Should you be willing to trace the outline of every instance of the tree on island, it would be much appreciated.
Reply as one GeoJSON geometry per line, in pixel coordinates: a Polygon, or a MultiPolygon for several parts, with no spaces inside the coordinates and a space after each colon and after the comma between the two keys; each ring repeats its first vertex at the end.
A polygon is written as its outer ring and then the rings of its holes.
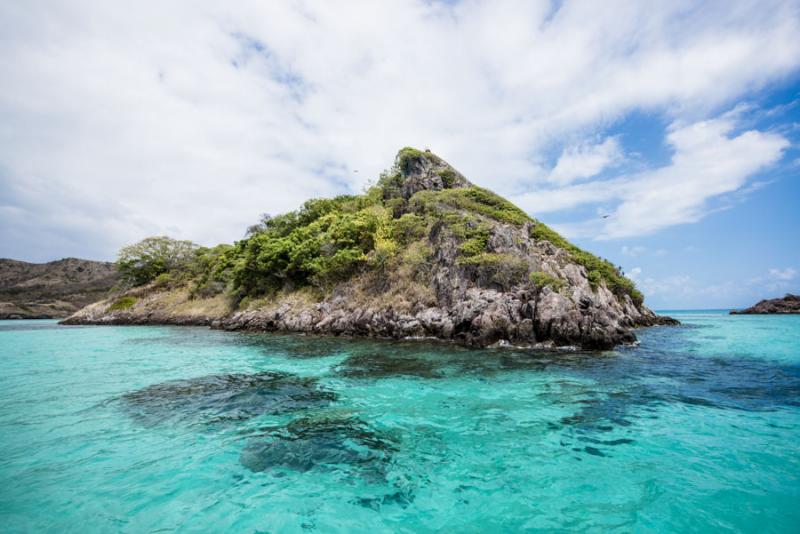
{"type": "Polygon", "coordinates": [[[117,269],[125,282],[135,286],[144,284],[156,279],[159,275],[187,267],[192,261],[199,246],[189,240],[178,240],[165,236],[156,236],[146,238],[134,244],[120,249],[116,263],[117,269]]]}

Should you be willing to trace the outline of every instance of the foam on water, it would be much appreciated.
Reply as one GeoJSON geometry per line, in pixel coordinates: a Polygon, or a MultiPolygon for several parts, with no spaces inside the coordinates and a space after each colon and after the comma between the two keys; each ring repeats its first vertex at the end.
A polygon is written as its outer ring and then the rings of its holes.
{"type": "Polygon", "coordinates": [[[552,353],[502,349],[475,351],[442,344],[381,342],[285,335],[254,335],[175,327],[60,327],[51,321],[0,321],[0,523],[3,531],[118,532],[180,531],[295,532],[557,531],[686,532],[719,531],[798,532],[800,523],[800,316],[734,316],[709,311],[672,313],[685,325],[641,331],[639,345],[605,353],[552,353]]]}

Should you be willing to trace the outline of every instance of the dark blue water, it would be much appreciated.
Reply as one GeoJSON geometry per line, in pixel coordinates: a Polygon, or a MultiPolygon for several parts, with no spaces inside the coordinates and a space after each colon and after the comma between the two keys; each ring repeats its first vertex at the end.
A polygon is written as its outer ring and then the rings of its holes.
{"type": "Polygon", "coordinates": [[[179,327],[60,327],[49,321],[0,321],[0,529],[5,532],[248,532],[609,531],[632,532],[800,532],[800,316],[731,316],[718,312],[673,312],[685,325],[640,331],[640,345],[600,354],[538,352],[507,350],[473,351],[447,345],[358,341],[279,335],[248,335],[179,327]]]}

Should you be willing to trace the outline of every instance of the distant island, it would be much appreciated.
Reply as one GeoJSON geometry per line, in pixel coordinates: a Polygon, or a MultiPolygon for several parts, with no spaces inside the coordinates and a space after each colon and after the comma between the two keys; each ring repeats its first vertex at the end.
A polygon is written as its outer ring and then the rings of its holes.
{"type": "Polygon", "coordinates": [[[87,307],[65,320],[63,324],[197,324],[233,330],[284,331],[391,338],[433,338],[457,341],[470,346],[512,345],[542,347],[577,346],[589,349],[605,349],[635,340],[633,328],[677,322],[657,315],[644,305],[642,295],[618,267],[577,247],[505,199],[468,181],[462,174],[432,152],[406,148],[399,152],[392,167],[361,195],[309,200],[297,211],[273,217],[266,216],[238,243],[207,248],[165,237],[150,238],[122,250],[117,265],[129,289],[87,307]]]}
{"type": "Polygon", "coordinates": [[[742,310],[734,310],[729,313],[733,315],[744,314],[800,314],[800,295],[787,294],[783,298],[769,299],[762,300],[753,306],[742,310]]]}
{"type": "Polygon", "coordinates": [[[67,258],[47,263],[38,264],[9,259],[0,259],[0,319],[50,319],[67,317],[88,304],[106,297],[114,285],[121,279],[113,263],[93,261],[74,258],[67,258]]]}

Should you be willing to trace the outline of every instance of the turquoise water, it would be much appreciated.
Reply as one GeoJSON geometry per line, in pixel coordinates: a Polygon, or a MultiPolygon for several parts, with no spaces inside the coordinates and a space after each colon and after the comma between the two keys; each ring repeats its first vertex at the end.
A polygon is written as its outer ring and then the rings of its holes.
{"type": "Polygon", "coordinates": [[[280,335],[254,335],[175,327],[61,327],[50,321],[0,321],[0,525],[3,532],[421,532],[608,531],[631,532],[800,532],[800,316],[729,316],[719,312],[671,312],[684,326],[640,331],[640,345],[600,354],[472,351],[444,345],[356,341],[280,335]]]}

